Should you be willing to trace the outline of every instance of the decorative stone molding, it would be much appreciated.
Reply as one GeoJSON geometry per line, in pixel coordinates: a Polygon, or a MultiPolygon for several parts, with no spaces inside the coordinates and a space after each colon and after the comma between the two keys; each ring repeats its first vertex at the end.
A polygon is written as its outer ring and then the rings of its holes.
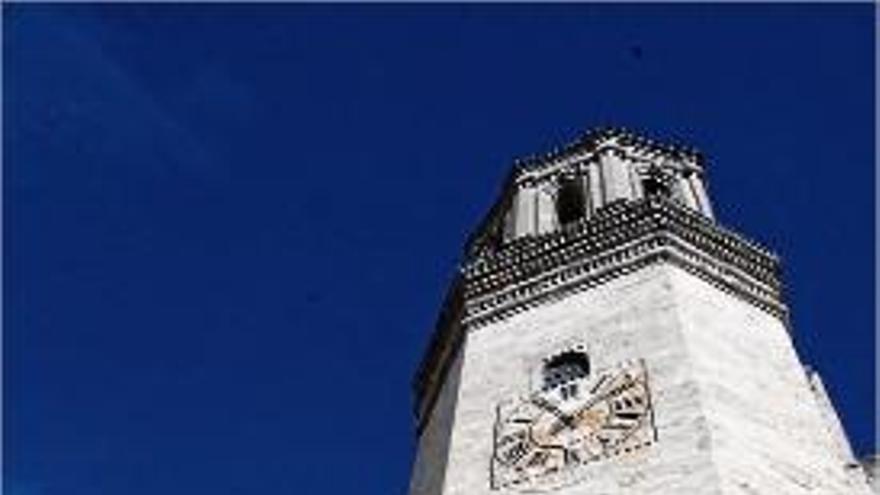
{"type": "Polygon", "coordinates": [[[656,263],[667,263],[681,268],[718,288],[787,322],[788,310],[782,300],[778,258],[766,249],[667,199],[650,198],[642,201],[613,203],[594,217],[564,229],[541,236],[517,239],[488,255],[476,257],[465,262],[454,285],[456,296],[449,300],[443,315],[456,315],[454,322],[446,318],[435,334],[428,353],[417,376],[415,386],[421,412],[427,411],[442,382],[442,375],[468,333],[489,324],[590,288],[656,263]]]}

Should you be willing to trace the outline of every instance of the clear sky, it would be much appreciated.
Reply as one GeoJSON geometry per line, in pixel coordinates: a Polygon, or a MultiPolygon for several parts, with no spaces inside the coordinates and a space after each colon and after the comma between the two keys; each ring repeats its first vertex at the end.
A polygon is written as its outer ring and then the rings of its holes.
{"type": "Polygon", "coordinates": [[[8,5],[4,8],[4,492],[14,495],[265,494],[405,494],[414,447],[409,385],[466,235],[493,200],[514,157],[547,149],[594,125],[621,124],[656,138],[689,142],[708,155],[710,187],[721,222],[775,249],[783,258],[794,333],[802,358],[822,372],[859,454],[872,451],[874,289],[873,208],[874,126],[873,9],[866,5],[465,5],[8,5]]]}

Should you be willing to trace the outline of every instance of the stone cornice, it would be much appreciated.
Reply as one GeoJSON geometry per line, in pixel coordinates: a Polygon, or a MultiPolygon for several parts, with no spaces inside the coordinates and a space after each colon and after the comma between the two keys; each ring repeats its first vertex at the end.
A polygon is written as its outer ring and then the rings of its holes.
{"type": "Polygon", "coordinates": [[[677,160],[687,160],[702,168],[704,161],[703,155],[696,149],[685,145],[661,143],[641,136],[621,127],[605,127],[587,131],[573,141],[546,153],[531,155],[515,160],[514,165],[521,171],[532,171],[547,167],[551,167],[561,161],[565,161],[571,157],[592,152],[602,147],[610,144],[620,148],[625,148],[636,154],[642,155],[646,157],[666,157],[677,160]]]}
{"type": "Polygon", "coordinates": [[[660,228],[672,230],[682,237],[702,246],[725,261],[748,268],[758,279],[770,284],[777,283],[778,257],[765,248],[715,223],[699,214],[662,197],[636,202],[622,202],[609,204],[593,217],[543,235],[514,239],[493,252],[473,257],[464,264],[462,272],[469,282],[466,296],[471,297],[536,273],[546,271],[576,258],[603,251],[660,228]]]}
{"type": "Polygon", "coordinates": [[[668,262],[678,266],[719,288],[783,319],[787,312],[779,297],[779,290],[762,283],[743,271],[703,253],[699,248],[688,243],[670,232],[651,233],[639,240],[617,249],[584,260],[516,285],[510,288],[467,303],[463,325],[468,331],[564,297],[572,293],[593,287],[656,262],[668,262]]]}
{"type": "Polygon", "coordinates": [[[415,378],[416,412],[421,430],[431,409],[453,359],[468,333],[488,324],[508,318],[516,314],[590,288],[656,263],[667,263],[681,268],[718,288],[787,322],[788,311],[783,301],[778,258],[767,249],[670,200],[657,197],[633,202],[624,201],[608,205],[592,217],[558,231],[539,236],[519,238],[502,245],[492,252],[473,257],[465,262],[451,290],[427,353],[415,378]]]}
{"type": "Polygon", "coordinates": [[[611,154],[640,165],[645,168],[676,169],[688,174],[693,173],[703,176],[704,170],[695,159],[682,159],[678,154],[670,154],[660,151],[648,150],[631,145],[624,145],[617,141],[609,141],[593,148],[577,151],[543,162],[538,166],[527,168],[519,167],[515,169],[515,185],[520,186],[533,186],[539,184],[546,184],[562,177],[568,177],[578,174],[584,174],[592,166],[597,166],[602,156],[611,154]]]}

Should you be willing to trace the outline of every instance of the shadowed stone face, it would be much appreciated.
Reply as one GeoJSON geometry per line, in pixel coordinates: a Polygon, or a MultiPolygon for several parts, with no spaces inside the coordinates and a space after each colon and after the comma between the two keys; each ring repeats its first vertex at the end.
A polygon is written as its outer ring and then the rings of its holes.
{"type": "Polygon", "coordinates": [[[860,463],[862,468],[867,474],[870,485],[874,493],[880,493],[880,467],[880,457],[875,454],[862,459],[860,463]]]}

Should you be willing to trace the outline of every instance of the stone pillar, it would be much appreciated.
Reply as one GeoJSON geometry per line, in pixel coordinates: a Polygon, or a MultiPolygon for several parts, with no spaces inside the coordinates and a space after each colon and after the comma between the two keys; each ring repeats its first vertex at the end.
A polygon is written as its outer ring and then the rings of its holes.
{"type": "Polygon", "coordinates": [[[535,223],[536,217],[535,204],[535,188],[521,185],[515,196],[513,203],[513,208],[515,210],[514,219],[515,227],[514,225],[515,237],[535,234],[537,231],[535,223]]]}
{"type": "Polygon", "coordinates": [[[600,163],[606,202],[608,203],[619,200],[632,199],[632,191],[628,174],[628,164],[614,153],[610,152],[601,154],[600,163]]]}
{"type": "Polygon", "coordinates": [[[645,196],[642,183],[642,178],[641,174],[637,171],[635,166],[628,166],[628,175],[633,198],[640,199],[644,198],[645,196]]]}
{"type": "Polygon", "coordinates": [[[679,190],[682,203],[689,208],[699,212],[701,211],[698,199],[695,195],[695,193],[689,182],[689,176],[694,174],[688,174],[688,176],[682,175],[677,175],[677,186],[679,190]]]}
{"type": "Polygon", "coordinates": [[[517,197],[515,194],[506,206],[503,221],[503,227],[502,237],[504,241],[511,240],[517,236],[516,230],[517,202],[517,197]]]}
{"type": "Polygon", "coordinates": [[[714,216],[709,198],[703,183],[702,177],[697,174],[691,174],[688,180],[699,205],[699,211],[708,217],[714,219],[714,216]]]}
{"type": "Polygon", "coordinates": [[[555,230],[558,224],[555,201],[553,196],[548,188],[539,186],[535,189],[537,198],[537,233],[540,234],[549,232],[555,230]]]}
{"type": "Polygon", "coordinates": [[[589,163],[587,171],[589,187],[589,203],[593,213],[594,213],[605,204],[602,185],[602,180],[599,163],[589,163]]]}

